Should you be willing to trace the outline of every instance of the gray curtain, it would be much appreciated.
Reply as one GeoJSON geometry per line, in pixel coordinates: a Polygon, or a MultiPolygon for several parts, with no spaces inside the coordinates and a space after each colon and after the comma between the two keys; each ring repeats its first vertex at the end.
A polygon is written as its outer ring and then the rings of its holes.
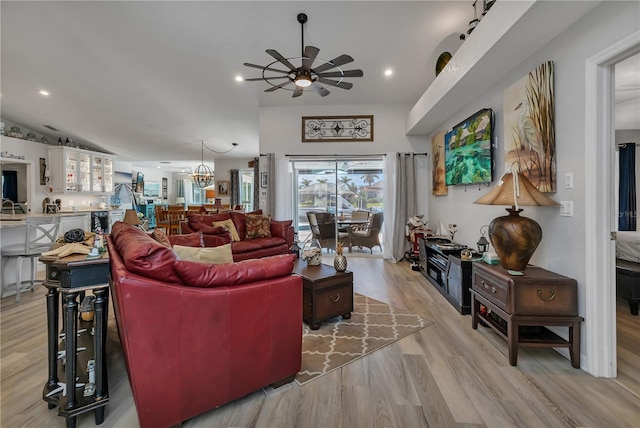
{"type": "Polygon", "coordinates": [[[185,196],[184,191],[184,183],[183,179],[178,179],[176,182],[176,196],[179,197],[183,197],[185,196]]]}
{"type": "Polygon", "coordinates": [[[405,224],[409,217],[416,214],[417,207],[416,198],[417,198],[415,168],[415,155],[412,153],[397,153],[395,163],[395,172],[396,176],[395,187],[394,223],[392,224],[393,232],[389,240],[392,246],[392,256],[397,261],[402,260],[410,245],[405,236],[405,224]]]}
{"type": "Polygon", "coordinates": [[[266,214],[273,216],[275,216],[276,212],[276,199],[275,195],[276,189],[276,184],[274,179],[276,170],[276,157],[274,153],[267,153],[267,187],[268,193],[267,210],[266,214]]]}
{"type": "Polygon", "coordinates": [[[239,173],[239,169],[230,169],[230,204],[231,210],[237,205],[241,204],[240,196],[239,173]]]}
{"type": "Polygon", "coordinates": [[[260,173],[259,166],[259,159],[257,156],[254,160],[253,171],[254,169],[253,202],[253,210],[259,209],[259,196],[260,182],[259,171],[260,173]]]}

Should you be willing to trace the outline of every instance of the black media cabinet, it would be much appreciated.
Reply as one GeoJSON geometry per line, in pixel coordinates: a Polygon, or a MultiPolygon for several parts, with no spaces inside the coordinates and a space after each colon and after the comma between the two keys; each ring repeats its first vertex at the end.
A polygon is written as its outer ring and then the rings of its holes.
{"type": "Polygon", "coordinates": [[[471,297],[470,293],[471,283],[472,261],[461,260],[460,255],[461,249],[446,249],[446,244],[450,244],[450,241],[439,239],[423,239],[419,239],[420,251],[420,271],[451,304],[457,309],[460,314],[471,314],[471,297]]]}

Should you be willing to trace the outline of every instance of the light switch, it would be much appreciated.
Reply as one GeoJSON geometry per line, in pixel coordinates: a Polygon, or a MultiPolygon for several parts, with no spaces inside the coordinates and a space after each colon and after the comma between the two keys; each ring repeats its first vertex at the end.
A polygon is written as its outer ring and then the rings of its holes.
{"type": "Polygon", "coordinates": [[[560,215],[563,217],[572,217],[574,216],[573,211],[573,201],[561,201],[560,204],[561,204],[561,208],[560,215]]]}
{"type": "Polygon", "coordinates": [[[573,173],[569,172],[570,173],[565,173],[565,188],[568,189],[573,189],[574,185],[573,184],[573,173]]]}

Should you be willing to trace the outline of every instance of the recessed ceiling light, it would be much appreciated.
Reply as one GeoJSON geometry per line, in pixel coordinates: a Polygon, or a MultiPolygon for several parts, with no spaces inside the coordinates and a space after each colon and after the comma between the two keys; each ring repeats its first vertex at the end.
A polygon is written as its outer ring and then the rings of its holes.
{"type": "Polygon", "coordinates": [[[384,75],[387,76],[391,76],[393,74],[393,70],[391,69],[387,69],[384,71],[384,75]]]}
{"type": "Polygon", "coordinates": [[[243,77],[239,75],[238,74],[235,78],[236,81],[240,82],[244,81],[243,77]]]}
{"type": "Polygon", "coordinates": [[[48,96],[50,95],[48,91],[44,90],[40,90],[39,93],[44,96],[48,96]]]}

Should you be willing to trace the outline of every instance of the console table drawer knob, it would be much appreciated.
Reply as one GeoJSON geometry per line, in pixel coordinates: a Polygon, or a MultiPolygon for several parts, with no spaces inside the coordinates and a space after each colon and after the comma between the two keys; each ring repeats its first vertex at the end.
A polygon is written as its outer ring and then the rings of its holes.
{"type": "Polygon", "coordinates": [[[334,303],[337,303],[340,299],[340,294],[338,293],[334,296],[330,296],[330,300],[334,303]]]}
{"type": "Polygon", "coordinates": [[[538,289],[537,292],[538,297],[542,300],[545,301],[550,301],[554,299],[555,297],[555,290],[550,290],[549,297],[546,298],[541,295],[543,294],[541,289],[538,289]]]}

